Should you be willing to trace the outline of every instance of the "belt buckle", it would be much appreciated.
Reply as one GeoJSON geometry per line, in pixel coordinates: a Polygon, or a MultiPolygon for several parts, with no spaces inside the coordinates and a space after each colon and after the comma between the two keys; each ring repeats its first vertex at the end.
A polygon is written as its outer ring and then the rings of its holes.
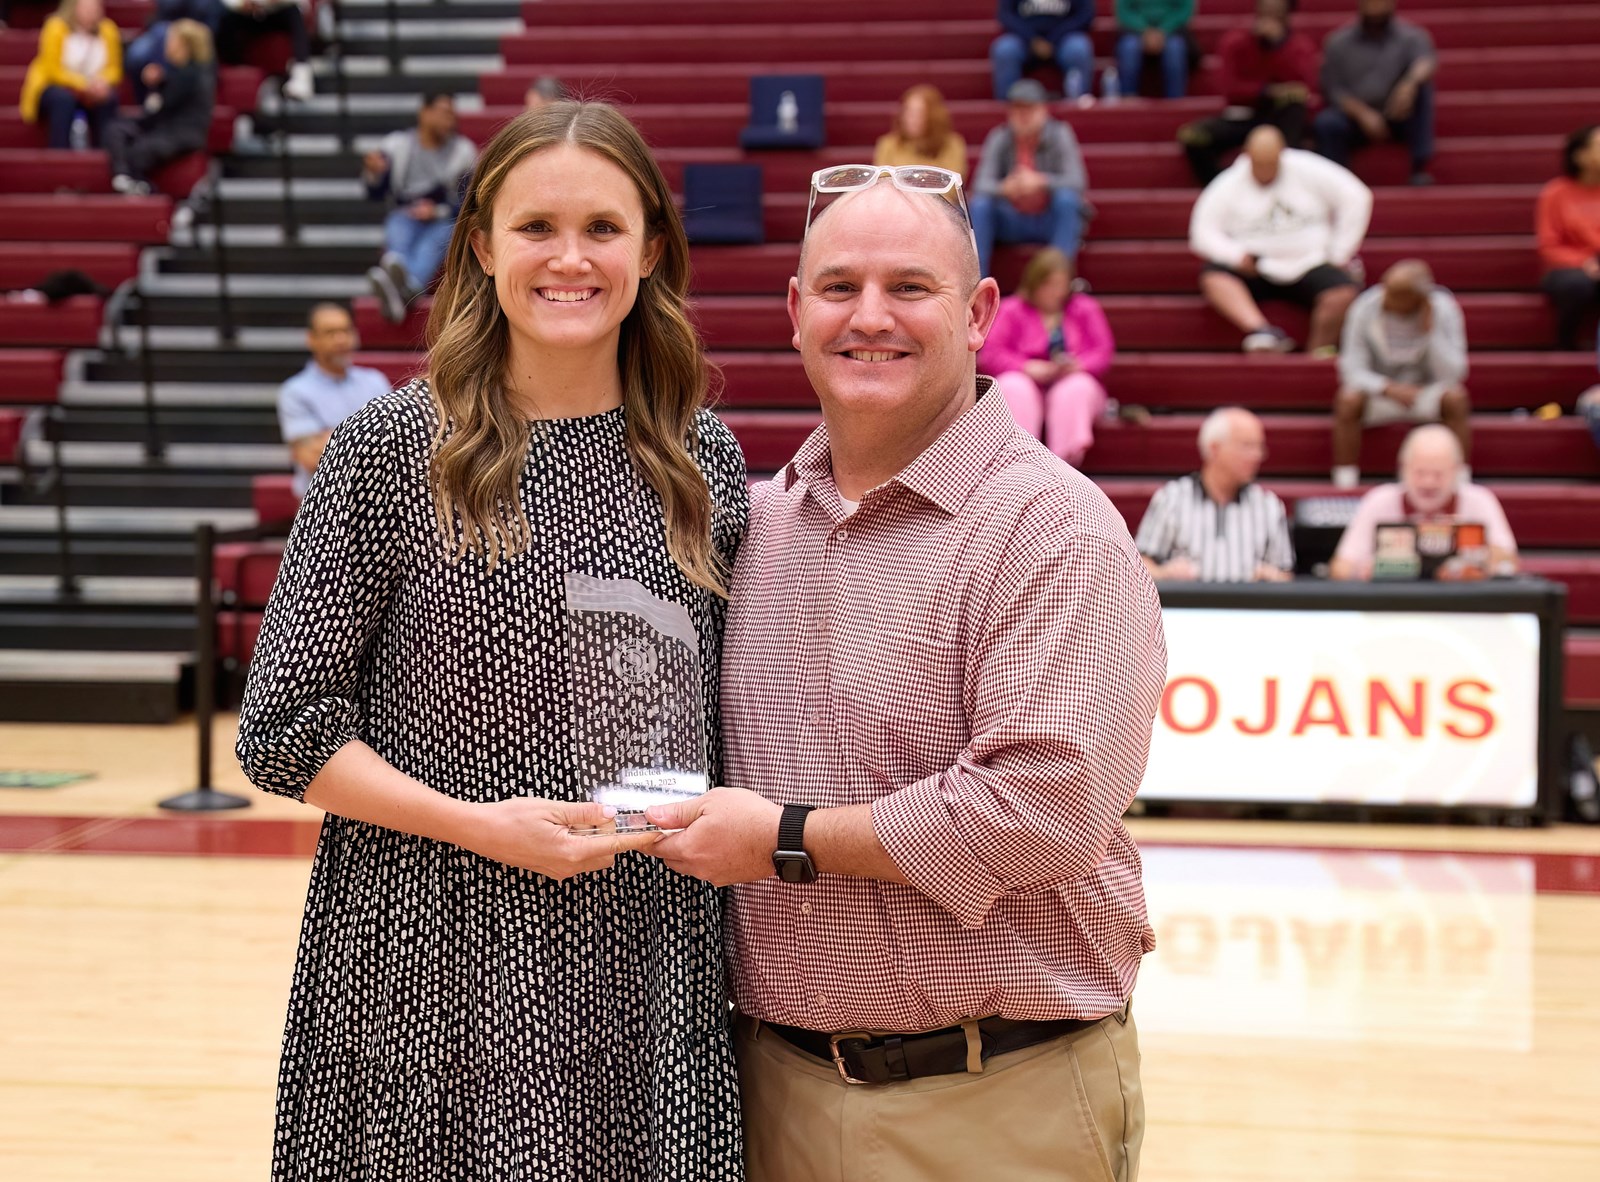
{"type": "Polygon", "coordinates": [[[829,1043],[832,1060],[842,1081],[848,1085],[868,1085],[871,1081],[854,1078],[850,1073],[840,1049],[840,1042],[847,1039],[860,1039],[871,1042],[870,1036],[863,1033],[843,1033],[830,1036],[829,1043]]]}

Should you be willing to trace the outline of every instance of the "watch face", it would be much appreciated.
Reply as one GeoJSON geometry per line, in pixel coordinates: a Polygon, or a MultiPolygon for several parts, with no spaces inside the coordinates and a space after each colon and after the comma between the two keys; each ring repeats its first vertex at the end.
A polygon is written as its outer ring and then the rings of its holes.
{"type": "Polygon", "coordinates": [[[800,884],[813,882],[816,878],[816,872],[810,856],[805,852],[795,853],[780,852],[774,855],[774,864],[777,875],[784,882],[800,884]]]}

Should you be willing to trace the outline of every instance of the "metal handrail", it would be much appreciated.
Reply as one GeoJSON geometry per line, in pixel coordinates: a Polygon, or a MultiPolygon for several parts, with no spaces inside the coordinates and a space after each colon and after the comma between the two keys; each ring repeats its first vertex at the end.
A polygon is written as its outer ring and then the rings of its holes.
{"type": "Polygon", "coordinates": [[[221,161],[213,161],[211,166],[210,209],[214,235],[213,250],[218,275],[219,289],[218,295],[220,316],[219,337],[224,344],[233,345],[237,339],[237,331],[229,286],[229,269],[224,229],[226,224],[221,161]]]}
{"type": "Polygon", "coordinates": [[[58,405],[51,405],[45,415],[44,432],[51,451],[51,490],[56,519],[58,574],[58,595],[65,600],[74,600],[80,598],[81,590],[73,568],[66,490],[65,467],[61,454],[64,410],[58,405]]]}

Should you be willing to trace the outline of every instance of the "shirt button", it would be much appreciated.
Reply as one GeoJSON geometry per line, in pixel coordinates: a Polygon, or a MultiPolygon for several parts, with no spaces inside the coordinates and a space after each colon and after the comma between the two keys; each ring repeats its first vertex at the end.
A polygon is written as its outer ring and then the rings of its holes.
{"type": "Polygon", "coordinates": [[[820,1007],[826,1007],[830,1005],[830,1000],[825,994],[819,993],[815,997],[815,1004],[820,1007]]]}
{"type": "Polygon", "coordinates": [[[808,902],[801,903],[800,910],[801,914],[806,915],[810,915],[812,911],[812,905],[808,902]]]}
{"type": "Polygon", "coordinates": [[[848,536],[848,530],[841,528],[838,532],[838,539],[841,543],[847,540],[848,536]]]}

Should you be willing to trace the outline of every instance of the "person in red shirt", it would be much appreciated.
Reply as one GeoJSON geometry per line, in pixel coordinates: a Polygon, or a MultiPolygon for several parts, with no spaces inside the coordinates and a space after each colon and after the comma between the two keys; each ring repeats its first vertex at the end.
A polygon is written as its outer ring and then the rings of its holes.
{"type": "Polygon", "coordinates": [[[1574,133],[1565,144],[1564,175],[1549,182],[1540,193],[1536,216],[1538,245],[1545,272],[1542,284],[1556,311],[1558,347],[1567,350],[1577,349],[1579,330],[1585,316],[1600,303],[1600,125],[1590,125],[1574,133]]]}
{"type": "Polygon", "coordinates": [[[1219,88],[1227,105],[1220,115],[1186,124],[1177,134],[1199,183],[1204,186],[1220,173],[1222,155],[1242,146],[1253,129],[1268,124],[1281,130],[1288,145],[1297,148],[1304,139],[1309,104],[1314,94],[1319,65],[1319,51],[1310,37],[1290,30],[1291,0],[1258,0],[1254,22],[1247,28],[1237,28],[1224,35],[1217,48],[1219,88]]]}

